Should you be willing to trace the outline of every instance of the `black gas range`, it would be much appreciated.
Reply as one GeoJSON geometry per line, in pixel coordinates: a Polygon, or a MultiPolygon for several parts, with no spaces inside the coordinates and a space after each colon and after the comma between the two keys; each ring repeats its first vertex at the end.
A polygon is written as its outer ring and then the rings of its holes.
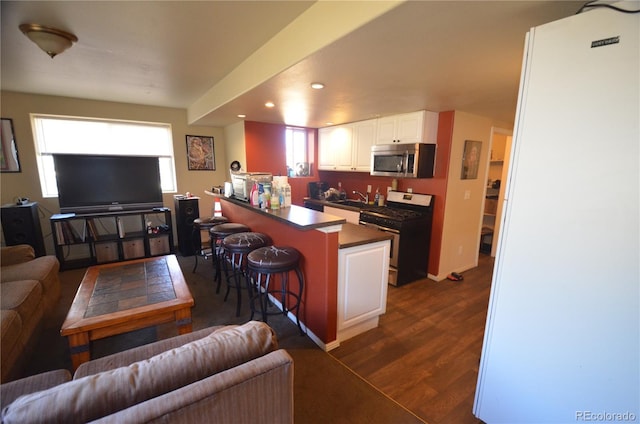
{"type": "Polygon", "coordinates": [[[392,191],[388,193],[387,206],[379,207],[368,207],[360,211],[360,224],[393,234],[390,258],[390,284],[399,286],[427,277],[433,213],[434,196],[425,194],[392,191]]]}

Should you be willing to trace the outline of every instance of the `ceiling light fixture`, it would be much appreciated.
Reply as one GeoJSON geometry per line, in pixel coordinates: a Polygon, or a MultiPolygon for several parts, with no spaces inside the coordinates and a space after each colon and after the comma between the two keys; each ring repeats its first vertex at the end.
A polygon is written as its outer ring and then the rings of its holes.
{"type": "Polygon", "coordinates": [[[21,24],[19,28],[28,38],[36,44],[52,58],[61,53],[72,46],[73,42],[77,42],[78,38],[73,34],[57,29],[44,26],[37,24],[21,24]]]}
{"type": "Polygon", "coordinates": [[[324,84],[317,82],[316,83],[312,83],[311,86],[314,89],[318,89],[316,90],[322,89],[324,88],[324,84]]]}
{"type": "Polygon", "coordinates": [[[242,119],[246,118],[246,115],[244,114],[238,114],[237,117],[242,119]]]}
{"type": "Polygon", "coordinates": [[[265,105],[265,106],[269,108],[273,108],[275,105],[274,103],[269,101],[270,102],[266,102],[265,105]]]}

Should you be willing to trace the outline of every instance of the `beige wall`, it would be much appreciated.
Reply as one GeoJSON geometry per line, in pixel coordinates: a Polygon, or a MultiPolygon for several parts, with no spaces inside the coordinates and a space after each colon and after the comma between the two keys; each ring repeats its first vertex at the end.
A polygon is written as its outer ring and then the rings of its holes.
{"type": "Polygon", "coordinates": [[[453,271],[460,272],[477,266],[482,215],[491,145],[490,141],[492,127],[498,124],[490,119],[456,110],[455,115],[451,149],[443,232],[439,279],[445,278],[448,273],[453,271]],[[461,166],[465,140],[482,141],[478,178],[461,180],[461,166]]]}
{"type": "MultiPolygon", "coordinates": [[[[43,199],[36,165],[34,144],[29,114],[36,113],[168,123],[172,126],[178,193],[184,193],[188,191],[201,198],[200,209],[202,215],[211,214],[212,202],[203,192],[215,185],[222,185],[225,181],[228,168],[225,150],[224,131],[220,128],[187,125],[186,109],[179,109],[87,100],[9,92],[1,92],[0,107],[2,118],[12,118],[22,172],[18,173],[1,173],[0,178],[0,200],[2,204],[13,203],[16,197],[26,197],[39,203],[42,228],[48,253],[53,253],[49,220],[50,215],[59,212],[57,198],[43,199]],[[187,167],[185,135],[213,135],[216,160],[216,171],[189,171],[187,167]]],[[[164,195],[164,205],[173,209],[173,193],[164,195]]]]}
{"type": "Polygon", "coordinates": [[[246,157],[245,130],[244,121],[242,121],[228,126],[224,128],[225,140],[225,148],[227,153],[228,163],[226,166],[227,170],[227,180],[230,181],[230,177],[229,166],[231,162],[235,160],[239,161],[243,170],[247,170],[246,157]]]}

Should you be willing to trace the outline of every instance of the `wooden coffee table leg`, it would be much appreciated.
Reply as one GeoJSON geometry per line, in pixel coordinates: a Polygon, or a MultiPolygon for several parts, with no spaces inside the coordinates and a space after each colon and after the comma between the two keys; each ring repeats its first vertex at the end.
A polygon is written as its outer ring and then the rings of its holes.
{"type": "Polygon", "coordinates": [[[78,368],[81,364],[90,360],[90,345],[89,336],[88,332],[81,332],[83,333],[72,334],[68,336],[68,340],[70,348],[71,358],[74,371],[78,368]]]}
{"type": "Polygon", "coordinates": [[[183,334],[192,333],[192,329],[191,308],[185,308],[175,312],[175,316],[176,322],[178,329],[178,334],[182,335],[183,334]]]}

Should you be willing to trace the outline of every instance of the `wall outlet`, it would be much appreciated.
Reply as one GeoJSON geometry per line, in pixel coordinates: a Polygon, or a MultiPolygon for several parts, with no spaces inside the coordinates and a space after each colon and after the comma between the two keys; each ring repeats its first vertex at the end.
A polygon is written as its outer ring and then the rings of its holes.
{"type": "Polygon", "coordinates": [[[465,190],[464,193],[464,200],[469,200],[470,198],[470,194],[471,194],[470,190],[465,190]]]}
{"type": "Polygon", "coordinates": [[[463,246],[461,245],[459,245],[458,250],[458,255],[462,255],[463,251],[463,246]]]}
{"type": "Polygon", "coordinates": [[[371,185],[367,185],[367,193],[371,193],[372,191],[372,187],[371,185]]]}
{"type": "Polygon", "coordinates": [[[409,193],[413,193],[413,189],[411,188],[407,188],[407,192],[409,193]]]}

